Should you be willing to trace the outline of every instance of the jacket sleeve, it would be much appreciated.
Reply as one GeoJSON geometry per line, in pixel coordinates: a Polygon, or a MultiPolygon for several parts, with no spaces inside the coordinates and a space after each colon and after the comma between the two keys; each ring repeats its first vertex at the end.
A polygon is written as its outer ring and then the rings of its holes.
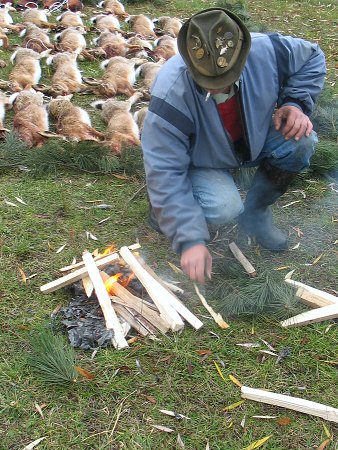
{"type": "MultiPolygon", "coordinates": [[[[194,124],[189,115],[176,108],[166,101],[153,95],[151,99],[142,134],[142,146],[148,191],[151,204],[162,231],[170,240],[174,250],[178,253],[192,245],[199,243],[206,243],[210,238],[203,211],[193,195],[191,183],[188,177],[188,171],[190,163],[190,157],[189,153],[190,143],[194,133],[194,124]]],[[[174,91],[171,95],[177,95],[174,91]]]]}
{"type": "Polygon", "coordinates": [[[279,77],[280,91],[277,106],[280,107],[285,104],[294,104],[301,108],[305,114],[310,115],[313,111],[315,102],[324,85],[324,78],[326,73],[325,58],[323,53],[318,45],[301,39],[288,36],[284,36],[274,33],[269,35],[275,51],[279,77]]]}

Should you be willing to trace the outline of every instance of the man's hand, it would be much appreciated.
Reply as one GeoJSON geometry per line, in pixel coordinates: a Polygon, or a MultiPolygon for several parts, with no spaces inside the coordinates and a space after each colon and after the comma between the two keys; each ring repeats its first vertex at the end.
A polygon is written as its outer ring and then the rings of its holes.
{"type": "Polygon", "coordinates": [[[197,244],[184,251],[181,255],[181,266],[184,273],[188,275],[191,279],[200,283],[204,283],[206,275],[209,279],[211,278],[212,262],[212,258],[206,246],[202,244],[197,244]]]}
{"type": "Polygon", "coordinates": [[[293,138],[297,141],[305,135],[309,136],[313,128],[312,122],[310,120],[301,110],[296,107],[290,105],[286,105],[281,107],[275,112],[274,117],[274,122],[276,130],[280,130],[286,140],[293,138]]]}

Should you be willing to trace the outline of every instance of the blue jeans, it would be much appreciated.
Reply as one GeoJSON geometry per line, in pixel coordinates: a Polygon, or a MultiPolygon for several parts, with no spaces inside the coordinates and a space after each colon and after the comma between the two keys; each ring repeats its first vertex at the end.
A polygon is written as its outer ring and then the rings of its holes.
{"type": "MultiPolygon", "coordinates": [[[[243,212],[244,207],[231,173],[225,169],[193,168],[189,170],[188,175],[191,181],[193,190],[193,195],[202,208],[207,222],[216,225],[220,225],[231,221],[243,212]]],[[[266,159],[270,164],[284,171],[298,173],[310,166],[310,159],[314,153],[316,144],[318,143],[317,135],[313,130],[309,137],[302,137],[298,142],[293,139],[286,140],[280,132],[275,130],[274,124],[272,123],[264,146],[259,156],[255,161],[243,164],[243,168],[259,166],[262,160],[266,159]]]]}

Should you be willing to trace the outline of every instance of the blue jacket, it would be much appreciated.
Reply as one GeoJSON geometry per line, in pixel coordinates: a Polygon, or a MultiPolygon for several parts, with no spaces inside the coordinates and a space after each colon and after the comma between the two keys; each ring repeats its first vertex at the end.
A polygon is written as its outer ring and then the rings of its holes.
{"type": "MultiPolygon", "coordinates": [[[[232,141],[222,124],[215,101],[211,98],[205,102],[206,92],[193,81],[181,56],[177,55],[165,63],[152,86],[151,99],[142,134],[142,145],[147,183],[150,200],[162,231],[168,236],[175,251],[179,252],[194,242],[206,242],[210,239],[207,226],[201,207],[194,198],[187,173],[190,166],[208,168],[235,168],[240,166],[241,162],[235,154],[232,141]]],[[[246,64],[239,81],[239,90],[243,116],[244,128],[252,162],[258,157],[264,145],[274,109],[284,104],[292,104],[302,109],[305,114],[310,115],[313,110],[315,101],[323,86],[325,71],[325,58],[318,45],[301,39],[277,34],[252,33],[252,45],[246,64]]]]}

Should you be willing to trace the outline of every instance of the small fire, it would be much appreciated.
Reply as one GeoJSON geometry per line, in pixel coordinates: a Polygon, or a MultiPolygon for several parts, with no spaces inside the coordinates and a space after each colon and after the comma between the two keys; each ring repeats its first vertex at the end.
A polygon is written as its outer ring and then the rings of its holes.
{"type": "Polygon", "coordinates": [[[114,285],[119,279],[123,274],[122,273],[118,273],[108,278],[104,283],[107,291],[110,295],[114,295],[114,285]]]}
{"type": "Polygon", "coordinates": [[[100,252],[100,255],[105,256],[111,253],[117,252],[117,248],[115,243],[113,242],[110,246],[105,249],[101,254],[100,252]]]}

